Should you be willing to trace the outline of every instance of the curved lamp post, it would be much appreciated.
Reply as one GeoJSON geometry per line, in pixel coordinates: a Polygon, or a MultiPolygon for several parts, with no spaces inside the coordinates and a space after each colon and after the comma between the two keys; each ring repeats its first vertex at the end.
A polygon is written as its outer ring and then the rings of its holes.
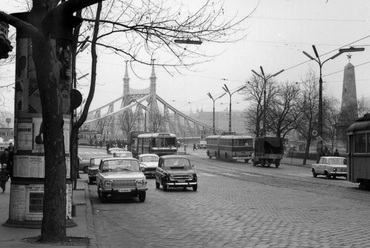
{"type": "Polygon", "coordinates": [[[244,86],[238,89],[233,92],[230,92],[226,84],[223,84],[225,85],[221,88],[224,89],[226,93],[228,93],[230,97],[229,110],[229,132],[231,132],[231,111],[232,103],[231,99],[233,94],[247,87],[245,86],[244,86]]]}
{"type": "Polygon", "coordinates": [[[354,48],[354,47],[339,49],[338,53],[323,61],[320,60],[320,57],[315,46],[316,45],[312,45],[316,58],[315,58],[303,50],[303,54],[305,55],[312,60],[316,61],[318,63],[319,67],[319,76],[320,74],[319,81],[319,107],[318,128],[318,133],[321,139],[319,142],[320,146],[319,147],[318,146],[320,155],[323,148],[322,142],[323,132],[323,109],[322,90],[323,92],[322,85],[323,84],[322,77],[322,67],[327,61],[332,60],[340,55],[345,52],[353,52],[364,51],[364,48],[354,48]]]}
{"type": "Polygon", "coordinates": [[[215,129],[215,101],[220,98],[224,96],[226,93],[224,93],[218,97],[217,98],[213,98],[211,94],[209,93],[206,94],[212,99],[213,103],[213,134],[216,134],[215,129]]]}
{"type": "Polygon", "coordinates": [[[284,69],[272,75],[270,75],[266,77],[263,70],[262,66],[260,66],[261,74],[260,74],[253,70],[251,70],[255,75],[263,79],[264,84],[263,87],[263,133],[262,133],[265,138],[266,136],[266,85],[269,79],[276,76],[284,71],[284,69]]]}

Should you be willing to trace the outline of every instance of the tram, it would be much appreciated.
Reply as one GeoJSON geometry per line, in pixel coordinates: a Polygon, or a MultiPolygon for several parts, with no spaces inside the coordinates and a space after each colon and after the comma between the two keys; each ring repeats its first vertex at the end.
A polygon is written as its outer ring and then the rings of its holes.
{"type": "Polygon", "coordinates": [[[347,130],[348,146],[348,163],[347,176],[348,180],[355,183],[359,183],[359,188],[370,188],[370,114],[365,114],[364,117],[360,118],[353,123],[347,130]]]}

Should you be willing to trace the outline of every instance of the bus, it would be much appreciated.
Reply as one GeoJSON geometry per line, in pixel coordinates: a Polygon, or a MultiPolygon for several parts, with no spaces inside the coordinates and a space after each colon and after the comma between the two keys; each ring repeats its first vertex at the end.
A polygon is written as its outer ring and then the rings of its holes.
{"type": "Polygon", "coordinates": [[[137,137],[137,145],[136,147],[137,155],[151,153],[153,154],[157,154],[158,156],[176,154],[177,152],[177,139],[175,134],[169,133],[165,133],[161,132],[163,133],[147,133],[139,134],[137,137]]]}
{"type": "Polygon", "coordinates": [[[251,159],[253,151],[253,145],[254,141],[253,137],[246,135],[240,135],[233,133],[225,133],[221,135],[211,135],[206,137],[207,145],[207,156],[210,158],[214,157],[221,160],[232,161],[243,160],[247,163],[251,159]]]}
{"type": "Polygon", "coordinates": [[[356,120],[347,130],[347,135],[348,143],[347,148],[348,152],[347,171],[347,179],[351,182],[355,183],[359,183],[359,188],[370,188],[370,114],[366,114],[365,116],[356,120]]]}
{"type": "Polygon", "coordinates": [[[128,139],[128,145],[127,149],[132,152],[134,158],[136,158],[138,156],[137,145],[138,145],[137,142],[138,135],[145,133],[149,133],[148,132],[140,131],[130,131],[128,139]]]}

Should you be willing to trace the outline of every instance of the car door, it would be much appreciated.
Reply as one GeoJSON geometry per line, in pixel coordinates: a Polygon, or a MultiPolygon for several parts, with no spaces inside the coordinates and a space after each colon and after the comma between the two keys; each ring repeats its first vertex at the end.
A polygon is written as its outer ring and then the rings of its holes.
{"type": "Polygon", "coordinates": [[[158,167],[156,168],[156,172],[155,176],[156,178],[156,182],[161,183],[163,175],[163,159],[160,158],[158,162],[158,167]]]}

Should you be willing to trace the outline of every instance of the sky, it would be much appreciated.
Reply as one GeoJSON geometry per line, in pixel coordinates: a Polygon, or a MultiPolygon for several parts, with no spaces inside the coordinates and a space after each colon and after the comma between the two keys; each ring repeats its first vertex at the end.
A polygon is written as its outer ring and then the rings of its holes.
{"type": "MultiPolygon", "coordinates": [[[[207,96],[208,92],[216,97],[225,91],[221,88],[225,83],[232,92],[245,84],[253,75],[251,69],[260,72],[260,65],[264,70],[265,74],[274,74],[284,69],[284,72],[276,76],[277,83],[294,82],[300,82],[305,79],[310,68],[319,76],[319,65],[304,55],[303,51],[315,56],[311,45],[315,45],[322,61],[337,53],[339,48],[346,48],[350,46],[366,48],[364,52],[353,53],[350,61],[355,67],[357,94],[357,98],[366,97],[370,94],[370,45],[370,1],[364,0],[226,0],[224,5],[225,15],[234,16],[240,16],[251,15],[243,25],[245,39],[233,44],[222,44],[216,45],[203,43],[201,46],[205,53],[212,54],[216,51],[221,54],[208,63],[195,66],[190,72],[182,70],[182,74],[170,74],[162,68],[155,68],[157,79],[157,94],[176,108],[184,112],[201,110],[206,111],[212,111],[213,101],[207,96]]],[[[123,95],[123,79],[125,71],[125,59],[121,57],[101,54],[99,58],[98,79],[95,96],[90,109],[95,109],[123,95]]],[[[323,66],[324,94],[341,100],[344,67],[349,61],[345,53],[333,60],[327,61],[323,66]]],[[[135,73],[139,75],[138,78],[129,68],[130,84],[131,88],[140,89],[149,87],[150,81],[151,67],[134,64],[135,73]]],[[[244,110],[248,105],[243,96],[237,93],[232,96],[232,110],[244,110]]],[[[13,69],[0,68],[1,74],[7,76],[0,78],[0,87],[14,82],[13,69]]],[[[8,0],[0,0],[0,10],[10,13],[24,11],[14,6],[14,1],[8,0]]],[[[229,95],[216,101],[216,111],[225,110],[229,105],[229,95]]],[[[1,90],[10,104],[14,101],[14,90],[8,87],[1,90]]],[[[79,84],[83,86],[80,90],[86,98],[89,76],[79,80],[79,84]]],[[[81,76],[89,72],[88,65],[88,59],[81,61],[81,76]]],[[[200,0],[184,1],[188,6],[200,0]]]]}

